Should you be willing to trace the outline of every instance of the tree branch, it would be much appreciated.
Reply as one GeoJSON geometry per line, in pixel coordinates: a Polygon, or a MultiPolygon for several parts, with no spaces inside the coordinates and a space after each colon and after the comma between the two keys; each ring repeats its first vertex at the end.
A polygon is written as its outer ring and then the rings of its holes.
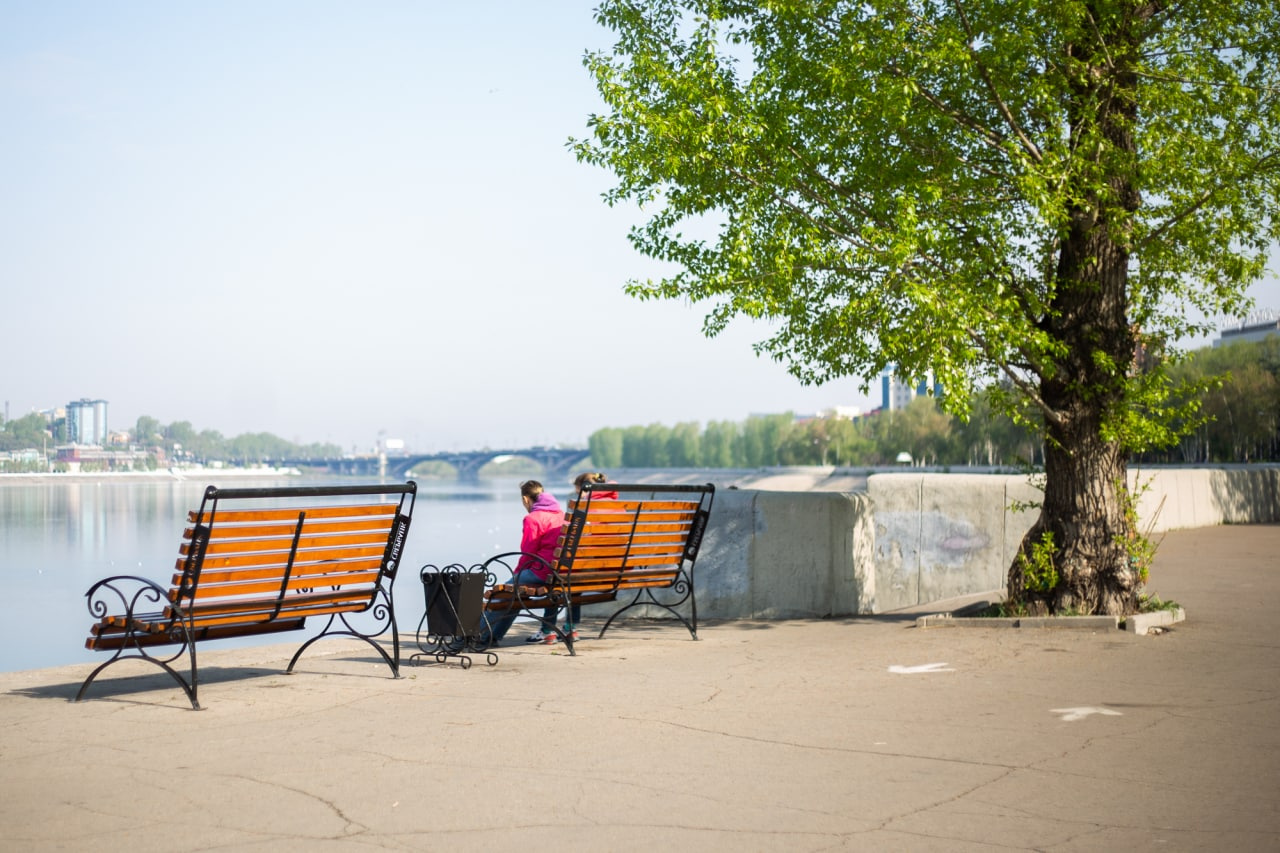
{"type": "Polygon", "coordinates": [[[973,46],[975,34],[959,0],[954,0],[953,4],[967,36],[968,51],[983,82],[990,94],[998,111],[1029,156],[1037,163],[1043,162],[1043,153],[1027,135],[1019,124],[1005,101],[1001,96],[990,77],[986,65],[982,62],[973,46]]]}
{"type": "Polygon", "coordinates": [[[1271,153],[1255,161],[1251,167],[1239,173],[1225,177],[1206,190],[1184,209],[1154,228],[1135,245],[1134,252],[1160,238],[1178,224],[1191,216],[1211,201],[1224,187],[1234,185],[1245,179],[1256,175],[1268,167],[1280,161],[1280,150],[1271,153]]]}

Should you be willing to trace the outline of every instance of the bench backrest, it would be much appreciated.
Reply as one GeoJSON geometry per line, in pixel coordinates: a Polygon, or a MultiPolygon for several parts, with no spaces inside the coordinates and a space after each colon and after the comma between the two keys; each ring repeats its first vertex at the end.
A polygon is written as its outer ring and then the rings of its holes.
{"type": "Polygon", "coordinates": [[[556,557],[557,571],[567,577],[574,596],[606,595],[623,589],[673,586],[683,575],[688,583],[708,521],[714,493],[714,485],[682,486],[610,484],[588,484],[569,506],[556,557]],[[606,498],[596,497],[601,493],[617,493],[606,498]]]}
{"type": "Polygon", "coordinates": [[[411,482],[394,485],[260,489],[207,489],[199,509],[190,512],[170,592],[170,601],[212,616],[220,611],[230,614],[257,609],[257,618],[270,619],[281,615],[306,616],[371,607],[380,588],[389,588],[396,574],[411,517],[416,485],[411,482]]]}

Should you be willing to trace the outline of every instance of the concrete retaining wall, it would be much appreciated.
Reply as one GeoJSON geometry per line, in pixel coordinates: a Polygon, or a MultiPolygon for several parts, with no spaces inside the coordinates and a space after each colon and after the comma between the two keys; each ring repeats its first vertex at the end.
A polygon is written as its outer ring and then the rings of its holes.
{"type": "MultiPolygon", "coordinates": [[[[1035,502],[1041,495],[1024,476],[917,473],[872,474],[866,493],[796,492],[725,489],[717,491],[710,525],[694,576],[700,618],[778,618],[819,617],[884,612],[962,595],[1004,588],[1006,569],[1038,510],[1011,511],[1014,501],[1035,502]]],[[[1140,524],[1154,532],[1196,526],[1280,522],[1280,467],[1132,470],[1132,488],[1143,488],[1138,504],[1140,524]]]]}
{"type": "MultiPolygon", "coordinates": [[[[1025,476],[999,476],[903,473],[874,475],[868,479],[875,539],[876,613],[1004,587],[1006,572],[1023,537],[1036,518],[1039,510],[1013,511],[1014,502],[1035,502],[1041,495],[1025,476]]],[[[1280,521],[1280,467],[1239,467],[1215,469],[1131,469],[1130,488],[1137,494],[1140,529],[1157,534],[1166,530],[1225,524],[1272,523],[1280,521]]]]}

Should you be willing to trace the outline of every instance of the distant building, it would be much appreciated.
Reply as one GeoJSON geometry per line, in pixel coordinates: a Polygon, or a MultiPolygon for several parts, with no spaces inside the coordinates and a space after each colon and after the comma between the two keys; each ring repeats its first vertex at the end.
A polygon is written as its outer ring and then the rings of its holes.
{"type": "MultiPolygon", "coordinates": [[[[863,414],[858,406],[833,406],[814,413],[794,414],[794,423],[803,424],[819,419],[846,420],[856,420],[863,414]]],[[[767,415],[753,415],[753,417],[767,417],[767,415]]]]}
{"type": "MultiPolygon", "coordinates": [[[[100,447],[74,444],[56,447],[56,458],[70,473],[78,473],[86,470],[103,471],[139,470],[146,468],[150,452],[145,450],[105,450],[100,447]]],[[[157,461],[163,462],[163,454],[157,454],[157,461]]]]}
{"type": "Polygon", "coordinates": [[[1280,334],[1280,313],[1272,309],[1258,311],[1229,325],[1222,327],[1219,340],[1214,341],[1213,346],[1217,347],[1245,341],[1252,342],[1259,342],[1272,335],[1280,334]]]}
{"type": "Polygon", "coordinates": [[[929,396],[931,387],[934,397],[941,397],[943,387],[935,380],[931,371],[913,388],[902,382],[895,374],[895,368],[892,364],[881,375],[882,402],[881,411],[894,411],[906,408],[916,396],[929,396]]]}
{"type": "Polygon", "coordinates": [[[67,439],[70,443],[90,446],[101,446],[105,444],[108,433],[107,418],[107,401],[83,399],[69,403],[66,408],[66,421],[67,439]]]}

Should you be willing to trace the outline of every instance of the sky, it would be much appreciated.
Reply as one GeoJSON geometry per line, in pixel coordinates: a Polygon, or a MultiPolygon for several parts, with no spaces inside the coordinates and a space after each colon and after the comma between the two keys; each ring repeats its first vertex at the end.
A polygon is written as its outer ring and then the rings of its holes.
{"type": "MultiPolygon", "coordinates": [[[[141,415],[223,433],[268,432],[299,443],[330,442],[361,453],[392,437],[418,452],[583,444],[599,427],[746,419],[750,414],[879,405],[878,382],[864,395],[859,378],[805,388],[780,365],[750,349],[771,330],[743,319],[713,340],[701,334],[705,306],[676,301],[641,302],[623,293],[624,283],[660,272],[625,240],[637,212],[604,205],[609,174],[576,161],[565,145],[602,106],[581,60],[585,50],[608,47],[611,35],[592,20],[596,0],[455,3],[226,0],[215,3],[0,1],[0,379],[0,397],[13,418],[83,398],[107,400],[110,427],[128,430],[141,415]]],[[[1280,308],[1280,286],[1274,276],[1251,291],[1262,308],[1280,308]]]]}

